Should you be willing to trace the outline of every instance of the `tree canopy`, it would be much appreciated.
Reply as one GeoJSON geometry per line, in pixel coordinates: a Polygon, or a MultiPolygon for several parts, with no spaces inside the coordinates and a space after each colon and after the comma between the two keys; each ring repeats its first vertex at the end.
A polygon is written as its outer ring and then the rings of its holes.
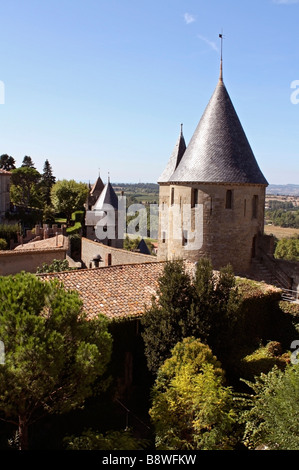
{"type": "Polygon", "coordinates": [[[55,184],[56,180],[55,176],[53,174],[53,170],[47,158],[44,164],[43,171],[43,172],[41,176],[41,188],[42,196],[44,203],[47,207],[51,205],[51,189],[54,184],[55,184]]]}
{"type": "Polygon", "coordinates": [[[254,449],[260,446],[264,446],[271,450],[299,450],[299,369],[298,364],[289,364],[284,371],[275,367],[267,374],[263,374],[255,378],[255,382],[246,382],[253,392],[253,395],[247,395],[243,400],[243,405],[244,409],[241,420],[245,425],[244,442],[249,449],[254,449]]]}
{"type": "Polygon", "coordinates": [[[275,258],[280,259],[284,259],[290,261],[299,261],[299,236],[294,236],[296,237],[284,238],[280,239],[277,243],[274,254],[275,258]]]}
{"type": "Polygon", "coordinates": [[[112,338],[108,332],[106,319],[102,316],[87,321],[78,292],[65,291],[62,285],[56,281],[43,281],[34,275],[22,273],[13,276],[0,277],[0,337],[5,347],[5,363],[0,366],[0,418],[15,424],[18,428],[19,448],[24,449],[28,447],[28,427],[46,413],[62,413],[82,405],[87,397],[91,396],[97,379],[103,374],[110,359],[112,338]]]}
{"type": "Polygon", "coordinates": [[[225,331],[228,341],[235,319],[235,313],[238,307],[238,294],[235,288],[235,280],[230,266],[223,268],[218,275],[214,274],[210,260],[200,259],[196,265],[195,276],[187,272],[182,260],[169,261],[165,265],[163,273],[159,279],[157,293],[153,298],[151,306],[146,309],[141,321],[143,328],[142,334],[145,345],[145,353],[149,370],[155,374],[165,359],[169,357],[172,348],[185,337],[194,336],[207,343],[218,352],[223,344],[223,335],[225,331]],[[219,340],[220,336],[222,340],[220,345],[219,340]]]}
{"type": "Polygon", "coordinates": [[[57,181],[52,187],[51,192],[51,200],[54,208],[56,212],[64,213],[66,215],[68,223],[70,221],[72,213],[76,211],[81,209],[86,201],[88,193],[88,185],[84,183],[73,181],[75,180],[64,180],[66,179],[57,181]]]}
{"type": "Polygon", "coordinates": [[[0,169],[8,171],[10,171],[16,168],[15,163],[16,163],[14,158],[13,157],[8,155],[9,154],[2,154],[0,157],[0,169]]]}
{"type": "Polygon", "coordinates": [[[23,159],[23,161],[21,167],[24,167],[35,168],[34,163],[31,157],[25,155],[23,159]]]}
{"type": "Polygon", "coordinates": [[[233,409],[233,397],[232,390],[224,385],[224,373],[219,363],[208,346],[203,344],[197,339],[190,337],[180,342],[173,348],[171,357],[159,368],[153,391],[153,403],[149,412],[155,427],[156,445],[158,449],[167,450],[198,450],[229,449],[230,445],[228,436],[236,419],[233,409]]]}
{"type": "Polygon", "coordinates": [[[34,168],[30,166],[24,166],[12,170],[11,175],[11,184],[10,193],[12,202],[17,205],[27,208],[31,207],[34,208],[40,208],[42,203],[39,193],[39,185],[41,177],[40,173],[34,168]]]}

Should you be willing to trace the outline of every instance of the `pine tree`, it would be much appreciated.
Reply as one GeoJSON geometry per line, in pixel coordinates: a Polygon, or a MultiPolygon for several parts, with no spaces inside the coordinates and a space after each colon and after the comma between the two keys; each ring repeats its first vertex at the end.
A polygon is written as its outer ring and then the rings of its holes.
{"type": "Polygon", "coordinates": [[[238,293],[235,287],[235,279],[230,265],[221,269],[219,273],[214,272],[210,260],[202,258],[197,263],[194,277],[186,272],[183,261],[170,261],[166,263],[163,273],[158,282],[158,289],[150,307],[146,309],[141,321],[144,328],[143,335],[145,346],[145,352],[149,369],[155,374],[160,366],[169,355],[176,343],[189,336],[193,336],[208,344],[216,354],[222,354],[231,340],[230,335],[235,321],[239,303],[238,293]]]}
{"type": "Polygon", "coordinates": [[[12,170],[16,168],[15,164],[15,160],[13,157],[6,154],[4,154],[0,156],[0,169],[8,171],[12,170]]]}
{"type": "Polygon", "coordinates": [[[63,286],[57,281],[41,281],[37,276],[23,272],[14,276],[0,277],[0,337],[5,347],[5,361],[0,367],[0,418],[14,424],[18,429],[20,450],[27,449],[30,441],[28,434],[28,427],[46,414],[67,412],[82,405],[87,397],[92,395],[97,379],[102,376],[110,359],[112,342],[106,318],[100,315],[87,321],[86,315],[82,309],[82,303],[77,292],[64,290],[63,286]]]}
{"type": "Polygon", "coordinates": [[[149,370],[156,374],[159,367],[170,354],[172,349],[178,341],[182,340],[182,325],[186,323],[192,300],[192,291],[191,280],[189,276],[185,271],[183,261],[177,260],[166,263],[163,274],[158,281],[158,286],[157,296],[153,297],[151,306],[145,312],[141,321],[144,329],[143,334],[143,338],[145,345],[145,353],[149,370]]]}
{"type": "Polygon", "coordinates": [[[43,171],[41,179],[41,187],[42,195],[45,206],[51,206],[51,189],[54,184],[55,184],[56,180],[55,176],[53,174],[52,168],[47,158],[44,164],[43,171]]]}
{"type": "Polygon", "coordinates": [[[29,156],[24,156],[23,161],[21,167],[24,167],[35,168],[32,158],[29,156]]]}

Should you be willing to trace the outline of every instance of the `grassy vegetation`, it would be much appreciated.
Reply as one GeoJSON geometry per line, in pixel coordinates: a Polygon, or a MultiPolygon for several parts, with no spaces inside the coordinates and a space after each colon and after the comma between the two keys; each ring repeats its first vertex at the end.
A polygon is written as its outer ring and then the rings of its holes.
{"type": "Polygon", "coordinates": [[[273,235],[277,238],[280,239],[285,238],[289,238],[299,234],[299,229],[293,228],[288,228],[271,225],[265,225],[264,230],[265,234],[269,235],[273,235]]]}
{"type": "Polygon", "coordinates": [[[115,191],[118,196],[123,192],[124,196],[128,199],[130,204],[134,203],[149,204],[157,204],[159,200],[159,188],[158,184],[151,183],[147,183],[129,184],[122,183],[118,184],[113,185],[115,191]]]}

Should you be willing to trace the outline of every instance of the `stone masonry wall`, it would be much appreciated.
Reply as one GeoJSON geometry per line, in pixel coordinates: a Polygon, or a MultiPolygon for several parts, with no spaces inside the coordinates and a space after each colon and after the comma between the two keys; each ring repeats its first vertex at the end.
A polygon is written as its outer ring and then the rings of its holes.
{"type": "Polygon", "coordinates": [[[236,274],[245,274],[250,268],[251,260],[255,253],[258,234],[263,233],[264,219],[265,187],[261,185],[200,184],[183,185],[160,185],[160,213],[158,259],[163,260],[177,258],[183,258],[195,262],[201,257],[209,257],[215,270],[230,263],[233,267],[236,274]],[[191,244],[185,243],[182,222],[182,216],[175,215],[174,208],[190,206],[193,189],[198,189],[198,198],[197,202],[202,211],[196,221],[194,215],[195,208],[191,210],[190,216],[184,219],[187,224],[186,231],[189,238],[196,228],[198,235],[197,239],[198,243],[191,244]],[[226,208],[226,195],[228,190],[232,191],[232,201],[231,208],[226,208]],[[171,191],[174,187],[173,206],[171,206],[171,191]],[[256,214],[253,210],[253,200],[256,200],[256,214]],[[178,229],[175,237],[174,228],[178,229]]]}
{"type": "Polygon", "coordinates": [[[87,268],[95,267],[97,266],[94,260],[95,257],[100,256],[100,259],[98,265],[99,267],[103,266],[114,265],[129,264],[149,262],[158,261],[156,256],[142,254],[122,249],[113,248],[98,242],[92,241],[86,238],[82,238],[82,242],[81,257],[82,261],[87,268]]]}
{"type": "Polygon", "coordinates": [[[38,267],[42,266],[43,263],[51,264],[54,259],[60,260],[64,260],[66,257],[66,248],[58,248],[56,249],[33,250],[5,251],[0,251],[0,275],[8,275],[15,274],[21,271],[27,271],[25,272],[35,273],[38,267]]]}

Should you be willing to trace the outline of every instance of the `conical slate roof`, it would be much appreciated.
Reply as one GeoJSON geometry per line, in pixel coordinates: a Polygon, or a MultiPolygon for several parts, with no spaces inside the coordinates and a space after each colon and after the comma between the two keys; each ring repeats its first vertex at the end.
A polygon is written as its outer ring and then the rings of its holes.
{"type": "Polygon", "coordinates": [[[182,130],[182,124],[181,126],[181,131],[178,139],[172,153],[167,165],[160,177],[158,181],[158,183],[163,182],[167,182],[179,164],[181,160],[186,149],[186,145],[182,130]]]}
{"type": "Polygon", "coordinates": [[[92,187],[90,191],[90,195],[92,196],[96,196],[98,197],[100,195],[104,188],[104,184],[100,176],[99,175],[96,181],[92,187]]]}
{"type": "Polygon", "coordinates": [[[92,210],[97,211],[101,211],[105,210],[104,205],[108,205],[108,204],[117,210],[118,208],[118,199],[114,190],[110,182],[108,182],[105,186],[100,196],[93,207],[92,210]]]}
{"type": "Polygon", "coordinates": [[[150,251],[146,243],[143,238],[142,238],[139,243],[137,249],[138,249],[140,253],[145,254],[146,254],[150,255],[150,251]]]}
{"type": "Polygon", "coordinates": [[[259,167],[233,105],[221,77],[201,119],[179,164],[168,181],[175,182],[243,183],[252,184],[268,184],[259,167]]]}

